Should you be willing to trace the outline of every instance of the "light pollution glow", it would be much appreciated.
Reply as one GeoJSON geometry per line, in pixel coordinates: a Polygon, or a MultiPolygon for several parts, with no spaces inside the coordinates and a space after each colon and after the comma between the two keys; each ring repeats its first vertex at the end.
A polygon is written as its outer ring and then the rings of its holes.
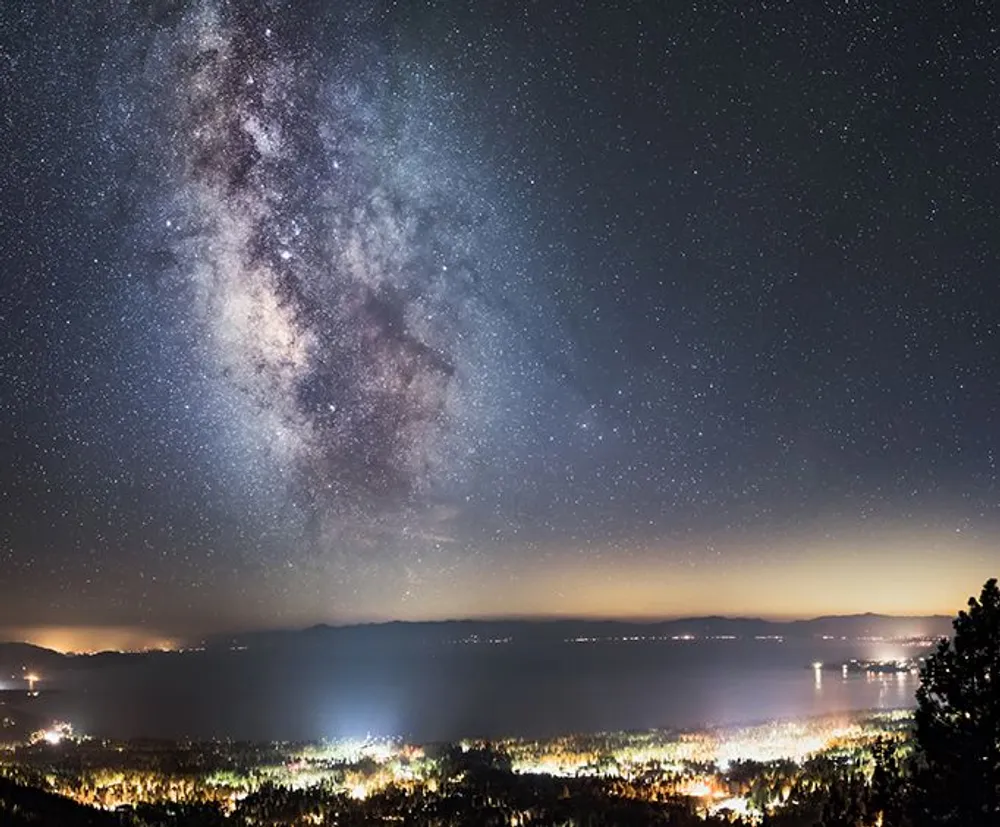
{"type": "Polygon", "coordinates": [[[591,546],[585,555],[561,547],[527,561],[491,555],[486,559],[457,565],[443,575],[423,574],[418,582],[392,582],[384,573],[361,583],[352,600],[340,602],[334,615],[327,601],[302,594],[296,611],[282,616],[281,625],[306,625],[318,622],[364,622],[491,617],[556,617],[654,619],[704,615],[750,616],[771,619],[798,619],[834,614],[953,615],[989,576],[996,574],[992,542],[943,529],[914,532],[885,529],[866,534],[841,532],[820,540],[789,536],[777,541],[716,540],[711,544],[716,553],[706,553],[706,543],[689,543],[664,555],[664,547],[651,544],[627,554],[621,547],[605,554],[591,546]]]}
{"type": "MultiPolygon", "coordinates": [[[[692,553],[690,565],[664,561],[654,546],[628,555],[571,557],[564,552],[520,569],[501,560],[460,566],[439,579],[424,575],[405,599],[393,599],[386,583],[373,581],[357,592],[355,605],[341,604],[339,612],[331,612],[327,602],[303,595],[297,612],[282,614],[274,623],[287,628],[312,624],[399,620],[427,620],[474,617],[567,617],[647,620],[714,614],[775,619],[809,618],[832,614],[953,615],[982,582],[996,573],[989,541],[941,531],[908,532],[888,531],[816,541],[787,539],[781,544],[718,542],[720,558],[692,553]]],[[[84,651],[94,648],[159,648],[163,639],[141,630],[102,629],[86,636],[83,630],[56,629],[30,639],[58,644],[58,648],[84,651]]],[[[233,620],[227,631],[242,628],[239,620],[233,620]]]]}
{"type": "MultiPolygon", "coordinates": [[[[661,548],[653,544],[630,553],[573,555],[563,548],[529,563],[498,558],[461,564],[442,575],[423,574],[418,581],[391,582],[384,572],[359,585],[351,601],[340,601],[334,609],[322,592],[306,591],[291,578],[287,585],[300,593],[295,609],[274,614],[271,624],[262,624],[259,618],[233,616],[155,631],[137,626],[27,626],[0,628],[0,638],[29,642],[63,652],[86,653],[107,650],[175,649],[208,633],[245,631],[268,625],[278,628],[306,627],[312,624],[514,617],[649,620],[710,615],[786,620],[870,612],[902,616],[953,615],[985,579],[996,574],[991,541],[945,530],[913,532],[883,530],[865,535],[844,533],[819,541],[787,537],[780,543],[714,541],[719,557],[704,554],[705,544],[691,545],[688,564],[665,560],[661,548]]],[[[266,605],[268,595],[262,594],[246,602],[266,605]]]]}
{"type": "Polygon", "coordinates": [[[120,626],[29,626],[0,628],[0,640],[9,640],[29,643],[65,654],[90,654],[102,651],[130,651],[173,650],[179,647],[179,641],[174,637],[136,627],[120,626]]]}
{"type": "MultiPolygon", "coordinates": [[[[785,619],[810,618],[823,615],[873,613],[896,615],[952,614],[964,605],[970,593],[996,571],[984,548],[981,554],[943,553],[938,542],[903,537],[845,544],[838,542],[797,546],[757,548],[726,553],[718,560],[694,558],[690,566],[660,563],[653,555],[636,554],[635,558],[590,562],[579,568],[546,570],[526,586],[522,601],[530,604],[525,613],[644,619],[714,614],[785,619]]],[[[474,598],[482,605],[490,600],[488,592],[474,598]]]]}

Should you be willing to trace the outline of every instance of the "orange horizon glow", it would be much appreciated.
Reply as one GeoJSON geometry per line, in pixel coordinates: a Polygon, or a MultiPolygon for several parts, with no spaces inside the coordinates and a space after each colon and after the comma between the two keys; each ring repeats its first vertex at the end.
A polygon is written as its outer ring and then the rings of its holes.
{"type": "MultiPolygon", "coordinates": [[[[402,570],[399,582],[383,572],[360,584],[349,601],[319,589],[307,591],[291,578],[286,586],[299,595],[293,609],[267,614],[267,595],[244,595],[240,605],[256,605],[259,613],[203,613],[198,620],[163,619],[159,628],[122,625],[47,625],[38,623],[0,629],[0,638],[24,641],[62,652],[88,653],[107,650],[176,649],[211,635],[238,634],[252,630],[305,628],[314,625],[459,620],[613,620],[641,623],[709,616],[787,621],[834,615],[882,614],[897,617],[954,616],[991,576],[997,576],[996,538],[971,536],[944,529],[884,530],[865,533],[846,531],[820,537],[786,537],[770,542],[745,538],[711,541],[718,554],[706,555],[704,542],[650,544],[630,552],[576,554],[563,547],[553,547],[535,559],[471,561],[412,580],[402,570]]],[[[313,583],[322,581],[325,573],[321,565],[311,576],[313,583]]]]}
{"type": "Polygon", "coordinates": [[[175,650],[180,644],[176,636],[170,636],[139,627],[119,626],[39,626],[0,628],[0,640],[31,644],[64,654],[92,654],[109,651],[175,650]]]}
{"type": "MultiPolygon", "coordinates": [[[[499,561],[455,568],[445,578],[423,577],[424,594],[377,613],[371,611],[347,612],[335,622],[379,622],[390,618],[402,621],[468,619],[573,619],[647,622],[709,616],[787,621],[838,615],[882,614],[897,617],[954,616],[998,569],[996,557],[997,538],[976,538],[947,529],[904,530],[884,528],[863,533],[843,531],[822,538],[787,536],[773,542],[742,538],[711,541],[716,553],[705,555],[705,542],[651,544],[628,552],[569,554],[567,549],[553,549],[549,558],[518,565],[499,561]]],[[[359,592],[358,608],[384,604],[389,584],[380,581],[359,592]]],[[[295,623],[332,622],[304,601],[295,623]]]]}

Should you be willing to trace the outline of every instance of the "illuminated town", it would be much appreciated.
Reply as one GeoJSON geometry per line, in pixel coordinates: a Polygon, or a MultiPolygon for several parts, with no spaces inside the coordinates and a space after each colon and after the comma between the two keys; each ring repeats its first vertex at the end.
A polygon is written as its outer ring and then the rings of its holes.
{"type": "Polygon", "coordinates": [[[493,823],[514,825],[587,822],[579,813],[642,813],[643,823],[758,824],[766,815],[772,824],[806,824],[826,806],[831,786],[844,779],[862,786],[871,782],[876,750],[906,754],[911,713],[896,711],[794,721],[775,721],[741,728],[576,735],[544,740],[463,741],[457,744],[410,745],[396,738],[307,743],[117,741],[89,738],[62,721],[5,742],[0,753],[0,779],[66,798],[82,806],[132,819],[129,824],[336,825],[406,820],[413,824],[493,823]]]}

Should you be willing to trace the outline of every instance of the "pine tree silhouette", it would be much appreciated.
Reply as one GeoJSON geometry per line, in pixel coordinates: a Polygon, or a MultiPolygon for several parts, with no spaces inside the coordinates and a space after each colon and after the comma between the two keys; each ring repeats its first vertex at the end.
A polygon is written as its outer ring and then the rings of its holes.
{"type": "Polygon", "coordinates": [[[921,669],[921,685],[917,692],[916,737],[918,752],[914,822],[918,825],[954,825],[964,827],[1000,826],[1000,591],[994,578],[984,585],[979,600],[970,597],[967,611],[961,611],[953,622],[954,635],[951,640],[943,640],[921,669]]]}

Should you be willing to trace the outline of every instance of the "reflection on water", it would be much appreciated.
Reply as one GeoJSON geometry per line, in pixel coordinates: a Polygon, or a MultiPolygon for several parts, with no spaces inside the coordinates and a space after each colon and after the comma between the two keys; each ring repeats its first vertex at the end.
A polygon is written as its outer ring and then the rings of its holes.
{"type": "Polygon", "coordinates": [[[916,690],[919,685],[918,673],[910,672],[849,674],[845,670],[834,675],[828,675],[824,682],[817,678],[816,687],[817,692],[825,691],[828,695],[826,700],[830,702],[839,695],[848,699],[854,696],[858,698],[871,697],[876,701],[866,708],[885,710],[913,706],[916,690]],[[853,685],[862,680],[870,692],[857,690],[853,685]]]}
{"type": "Polygon", "coordinates": [[[72,721],[79,729],[96,735],[299,740],[368,734],[401,735],[419,741],[508,736],[544,737],[564,733],[726,725],[872,709],[912,707],[919,678],[912,673],[844,673],[836,664],[872,654],[857,647],[786,642],[781,645],[751,641],[713,642],[691,644],[467,646],[421,651],[322,650],[201,653],[147,661],[131,661],[106,669],[82,669],[64,678],[67,693],[40,698],[54,716],[72,721]],[[824,669],[812,665],[819,660],[834,666],[824,669]]]}
{"type": "Polygon", "coordinates": [[[849,672],[846,664],[839,670],[825,671],[822,664],[817,662],[812,665],[814,695],[821,706],[846,704],[848,708],[894,709],[913,705],[916,690],[919,684],[919,674],[915,671],[883,672],[849,672]],[[875,701],[867,706],[855,707],[854,702],[867,697],[875,701]],[[866,686],[864,691],[856,685],[861,680],[866,686]]]}

